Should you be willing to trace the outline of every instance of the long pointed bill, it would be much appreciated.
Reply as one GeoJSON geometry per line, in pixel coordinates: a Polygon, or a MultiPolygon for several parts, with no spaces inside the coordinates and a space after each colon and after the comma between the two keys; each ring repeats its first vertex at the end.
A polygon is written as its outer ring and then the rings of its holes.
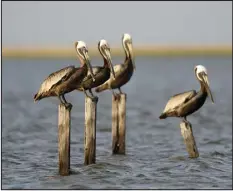
{"type": "Polygon", "coordinates": [[[105,52],[107,59],[108,64],[112,74],[115,80],[115,73],[112,62],[110,52],[108,49],[105,49],[105,52]]]}
{"type": "Polygon", "coordinates": [[[128,47],[129,49],[130,55],[133,65],[134,70],[136,70],[135,62],[135,58],[132,45],[131,42],[129,45],[128,43],[128,47]]]}
{"type": "Polygon", "coordinates": [[[211,99],[212,103],[214,103],[214,102],[211,90],[210,91],[209,83],[207,75],[202,75],[203,81],[204,81],[204,85],[207,91],[208,95],[211,99]]]}
{"type": "Polygon", "coordinates": [[[89,70],[93,80],[94,82],[95,80],[93,72],[92,67],[90,63],[90,59],[86,51],[84,51],[83,54],[86,61],[86,66],[87,64],[88,70],[89,70]]]}

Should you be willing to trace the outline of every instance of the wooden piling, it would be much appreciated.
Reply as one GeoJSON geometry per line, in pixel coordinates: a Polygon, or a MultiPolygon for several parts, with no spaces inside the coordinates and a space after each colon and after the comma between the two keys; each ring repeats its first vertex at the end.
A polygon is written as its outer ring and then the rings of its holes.
{"type": "Polygon", "coordinates": [[[70,174],[70,125],[71,123],[70,118],[72,106],[69,109],[64,106],[65,105],[60,104],[58,108],[58,144],[59,162],[59,174],[65,176],[70,174]]]}
{"type": "Polygon", "coordinates": [[[125,141],[126,123],[126,98],[127,98],[126,94],[119,94],[116,96],[112,95],[112,153],[115,154],[125,154],[125,141]]]}
{"type": "Polygon", "coordinates": [[[86,96],[85,99],[85,125],[84,144],[84,165],[94,164],[96,160],[96,115],[97,105],[98,99],[94,101],[92,101],[92,99],[86,96]]]}
{"type": "Polygon", "coordinates": [[[184,140],[185,146],[186,144],[186,149],[188,153],[190,158],[197,158],[199,157],[199,153],[196,145],[194,135],[193,137],[192,127],[191,123],[187,123],[183,121],[180,123],[181,133],[182,135],[184,140]]]}

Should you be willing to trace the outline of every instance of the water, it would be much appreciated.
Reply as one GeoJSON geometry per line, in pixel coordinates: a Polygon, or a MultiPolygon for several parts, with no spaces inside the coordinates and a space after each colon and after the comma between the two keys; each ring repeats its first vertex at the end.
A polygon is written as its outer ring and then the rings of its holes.
{"type": "MultiPolygon", "coordinates": [[[[57,129],[57,111],[58,99],[54,98],[44,99],[37,103],[33,103],[33,96],[46,76],[52,72],[68,65],[76,64],[76,60],[3,60],[2,69],[2,189],[118,189],[140,189],[144,188],[163,189],[232,189],[232,64],[231,57],[223,57],[153,58],[145,58],[141,57],[136,59],[136,70],[130,82],[121,89],[128,94],[127,107],[127,126],[126,149],[128,153],[124,156],[120,155],[112,156],[111,151],[111,93],[107,92],[99,94],[99,98],[97,118],[97,160],[95,165],[83,166],[84,102],[84,94],[79,92],[72,92],[66,96],[67,100],[73,103],[71,137],[71,165],[72,175],[65,177],[58,176],[57,129]],[[183,91],[193,89],[199,90],[199,84],[195,78],[193,69],[195,64],[204,64],[207,68],[211,87],[215,100],[215,105],[211,103],[209,98],[200,110],[188,118],[193,126],[193,131],[200,154],[199,159],[189,159],[179,128],[179,119],[173,118],[162,120],[158,118],[170,96],[183,91]]],[[[102,60],[93,58],[92,65],[102,65],[102,60]]],[[[113,58],[114,63],[120,62],[122,58],[113,58]]]]}

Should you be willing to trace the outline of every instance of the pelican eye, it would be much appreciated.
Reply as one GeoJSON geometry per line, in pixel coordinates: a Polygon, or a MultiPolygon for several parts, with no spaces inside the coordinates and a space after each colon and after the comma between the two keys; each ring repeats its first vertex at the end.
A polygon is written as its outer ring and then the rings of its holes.
{"type": "Polygon", "coordinates": [[[82,47],[80,48],[83,52],[87,52],[89,51],[85,48],[87,47],[82,47]]]}
{"type": "Polygon", "coordinates": [[[201,73],[198,73],[199,78],[202,79],[204,78],[202,77],[208,75],[204,72],[199,72],[201,73]]]}
{"type": "Polygon", "coordinates": [[[105,44],[104,46],[103,44],[103,49],[109,50],[109,47],[105,44]]]}

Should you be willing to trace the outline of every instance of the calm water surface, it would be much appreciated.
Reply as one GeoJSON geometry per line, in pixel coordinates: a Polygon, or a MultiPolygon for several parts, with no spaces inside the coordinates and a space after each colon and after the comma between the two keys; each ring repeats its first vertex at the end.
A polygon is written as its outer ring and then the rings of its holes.
{"type": "MultiPolygon", "coordinates": [[[[112,188],[127,189],[151,188],[156,189],[232,189],[232,61],[231,57],[155,58],[148,58],[138,57],[136,61],[136,70],[130,82],[121,89],[127,93],[127,127],[126,148],[128,153],[124,156],[111,154],[111,92],[106,92],[99,94],[97,121],[97,160],[95,165],[83,166],[84,104],[84,94],[79,92],[72,92],[65,97],[73,104],[71,136],[71,168],[72,172],[71,176],[62,177],[58,175],[57,130],[57,112],[58,98],[52,98],[44,99],[37,103],[33,103],[33,96],[37,91],[41,83],[50,73],[68,65],[79,64],[74,60],[3,60],[2,65],[2,173],[2,189],[108,189],[112,188]],[[183,91],[194,89],[199,90],[199,84],[195,77],[193,69],[196,64],[206,65],[208,71],[210,84],[216,103],[212,104],[209,98],[200,110],[188,118],[193,126],[193,130],[200,156],[198,159],[189,159],[179,128],[179,119],[173,118],[162,120],[158,118],[170,96],[183,91]]],[[[93,57],[92,65],[102,65],[102,60],[93,57]]],[[[113,58],[114,63],[120,62],[123,58],[113,58]]]]}

